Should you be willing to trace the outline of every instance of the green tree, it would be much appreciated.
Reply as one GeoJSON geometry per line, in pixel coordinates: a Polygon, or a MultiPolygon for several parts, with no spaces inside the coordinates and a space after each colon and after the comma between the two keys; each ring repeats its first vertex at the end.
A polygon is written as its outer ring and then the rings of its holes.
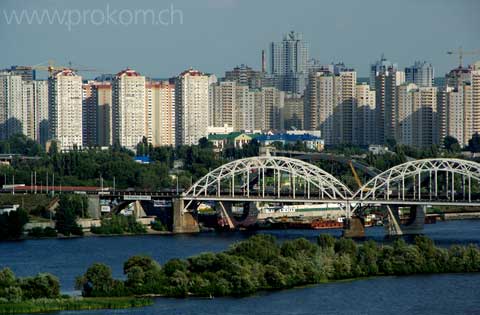
{"type": "Polygon", "coordinates": [[[458,152],[462,149],[461,148],[458,141],[455,137],[451,136],[446,136],[443,141],[444,148],[448,151],[451,152],[458,152]]]}
{"type": "Polygon", "coordinates": [[[23,234],[25,224],[28,223],[28,215],[26,211],[20,208],[15,211],[10,211],[9,213],[5,213],[0,215],[0,240],[19,239],[23,234]]]}
{"type": "Polygon", "coordinates": [[[50,274],[45,273],[41,273],[34,277],[27,278],[21,279],[21,286],[24,298],[28,299],[49,298],[58,298],[60,295],[60,284],[58,278],[50,274]]]}
{"type": "Polygon", "coordinates": [[[124,274],[128,274],[132,268],[136,267],[140,268],[143,272],[147,272],[153,270],[160,270],[161,268],[159,264],[152,258],[148,256],[140,255],[136,255],[138,256],[133,256],[128,259],[124,264],[123,268],[124,274]]]}
{"type": "Polygon", "coordinates": [[[335,244],[335,238],[332,236],[328,234],[322,234],[317,237],[317,242],[318,244],[322,249],[333,248],[335,244]]]}
{"type": "Polygon", "coordinates": [[[468,148],[470,152],[476,152],[474,153],[480,152],[480,135],[477,131],[468,142],[468,148]]]}
{"type": "Polygon", "coordinates": [[[313,244],[305,238],[301,238],[293,240],[286,241],[282,244],[281,249],[281,254],[286,257],[292,257],[290,258],[301,257],[308,257],[310,258],[314,256],[316,252],[318,247],[313,244]]]}
{"type": "Polygon", "coordinates": [[[109,296],[109,294],[112,290],[114,283],[111,270],[107,265],[100,263],[96,263],[89,267],[84,275],[77,278],[76,281],[76,288],[82,290],[82,295],[87,296],[109,296]]]}

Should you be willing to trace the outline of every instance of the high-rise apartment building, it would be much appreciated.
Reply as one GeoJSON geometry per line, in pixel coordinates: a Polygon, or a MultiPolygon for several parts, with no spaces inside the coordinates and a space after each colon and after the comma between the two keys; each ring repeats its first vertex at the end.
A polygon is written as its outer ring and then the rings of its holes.
{"type": "Polygon", "coordinates": [[[148,122],[151,132],[151,142],[153,146],[175,146],[175,85],[167,81],[153,81],[146,84],[147,95],[147,104],[149,104],[151,114],[148,122]]]}
{"type": "Polygon", "coordinates": [[[451,71],[446,75],[446,86],[440,89],[438,96],[439,120],[439,136],[441,140],[448,135],[456,138],[459,142],[461,146],[467,145],[469,140],[476,133],[480,133],[480,72],[471,66],[467,68],[458,68],[451,71]]]}
{"type": "Polygon", "coordinates": [[[116,75],[112,83],[112,133],[113,143],[131,149],[135,149],[138,143],[142,141],[143,138],[148,136],[147,114],[148,115],[146,103],[145,77],[134,70],[127,68],[116,75]]]}
{"type": "Polygon", "coordinates": [[[31,139],[36,140],[36,135],[35,102],[35,88],[34,81],[22,81],[22,105],[25,111],[26,115],[26,120],[24,126],[23,124],[22,133],[31,139]]]}
{"type": "Polygon", "coordinates": [[[36,81],[32,81],[34,86],[34,115],[35,137],[34,139],[40,142],[44,146],[49,138],[49,100],[48,85],[48,81],[44,80],[38,80],[36,81]]]}
{"type": "Polygon", "coordinates": [[[112,87],[111,82],[105,81],[96,85],[96,98],[97,104],[96,127],[96,144],[101,147],[106,146],[112,145],[112,87]]]}
{"type": "Polygon", "coordinates": [[[255,130],[255,116],[256,106],[261,104],[255,104],[255,92],[247,86],[243,85],[237,85],[235,93],[236,93],[235,100],[236,98],[236,113],[235,118],[234,129],[238,131],[245,130],[251,131],[255,130]]]}
{"type": "Polygon", "coordinates": [[[36,80],[36,70],[32,69],[32,67],[28,66],[22,66],[14,65],[9,68],[2,71],[10,73],[12,75],[17,76],[21,76],[23,81],[31,81],[36,80]]]}
{"type": "Polygon", "coordinates": [[[264,124],[262,130],[272,130],[279,131],[284,130],[284,118],[283,114],[284,108],[284,103],[285,93],[273,87],[265,87],[260,90],[261,96],[261,103],[254,106],[261,108],[263,116],[264,124]]]}
{"type": "Polygon", "coordinates": [[[397,107],[396,103],[397,101],[397,96],[396,95],[398,86],[404,83],[405,79],[405,75],[404,72],[399,71],[394,67],[384,69],[383,67],[376,75],[375,80],[376,102],[377,144],[383,144],[390,140],[394,140],[396,135],[397,107]]]}
{"type": "Polygon", "coordinates": [[[233,128],[236,123],[237,119],[236,115],[240,113],[237,108],[236,92],[237,84],[235,81],[223,81],[212,85],[212,91],[210,104],[213,104],[213,109],[210,111],[212,114],[210,118],[210,126],[221,127],[227,125],[233,128]]]}
{"type": "Polygon", "coordinates": [[[262,88],[264,81],[264,73],[260,71],[255,71],[250,67],[244,64],[242,64],[229,71],[226,71],[225,76],[225,81],[233,81],[240,85],[247,85],[250,89],[262,88]]]}
{"type": "Polygon", "coordinates": [[[324,71],[311,73],[309,77],[309,81],[305,98],[305,109],[304,114],[305,124],[305,128],[309,130],[320,130],[326,144],[330,145],[355,142],[356,102],[356,72],[350,69],[343,69],[346,71],[339,71],[337,75],[329,71],[324,71]]]}
{"type": "Polygon", "coordinates": [[[27,108],[24,103],[23,83],[21,76],[8,73],[0,73],[0,138],[5,139],[15,134],[20,133],[27,134],[28,118],[27,116],[28,112],[27,108]]]}
{"type": "Polygon", "coordinates": [[[308,70],[309,50],[308,43],[303,40],[303,34],[292,31],[284,35],[282,42],[272,42],[270,45],[270,66],[270,74],[274,76],[278,88],[283,91],[295,94],[303,94],[305,87],[308,74],[308,70]]]}
{"type": "Polygon", "coordinates": [[[284,128],[287,130],[297,129],[298,130],[304,130],[304,98],[288,94],[285,98],[284,105],[284,128]]]}
{"type": "Polygon", "coordinates": [[[412,83],[406,83],[401,85],[397,89],[397,114],[396,141],[402,144],[419,147],[427,147],[438,143],[437,106],[437,89],[434,87],[419,87],[412,83]]]}
{"type": "Polygon", "coordinates": [[[50,133],[50,138],[57,142],[58,149],[63,150],[70,150],[76,147],[82,147],[83,143],[82,131],[82,78],[76,74],[72,69],[64,69],[53,74],[49,79],[49,111],[50,133]]]}
{"type": "Polygon", "coordinates": [[[91,147],[96,145],[97,135],[97,108],[96,89],[96,85],[100,83],[93,81],[88,81],[82,85],[82,126],[83,130],[82,134],[83,138],[83,145],[87,147],[91,147]]]}
{"type": "Polygon", "coordinates": [[[370,78],[369,80],[371,89],[375,89],[376,83],[376,77],[381,73],[387,72],[390,68],[391,69],[395,71],[399,68],[397,64],[392,62],[385,58],[386,57],[382,54],[381,58],[373,64],[371,64],[370,69],[370,78]]]}
{"type": "Polygon", "coordinates": [[[405,67],[405,81],[408,83],[414,83],[418,87],[432,87],[434,78],[434,70],[433,66],[425,61],[421,62],[422,61],[417,61],[410,67],[405,67]]]}
{"type": "Polygon", "coordinates": [[[183,72],[176,79],[175,104],[176,126],[176,145],[188,145],[197,144],[200,138],[208,136],[207,129],[209,122],[209,103],[210,93],[209,89],[210,81],[209,76],[197,70],[190,69],[183,72]]]}
{"type": "Polygon", "coordinates": [[[355,129],[356,143],[359,145],[367,146],[372,144],[376,144],[376,118],[375,110],[376,104],[375,91],[371,90],[369,84],[358,84],[356,87],[356,125],[355,129]]]}

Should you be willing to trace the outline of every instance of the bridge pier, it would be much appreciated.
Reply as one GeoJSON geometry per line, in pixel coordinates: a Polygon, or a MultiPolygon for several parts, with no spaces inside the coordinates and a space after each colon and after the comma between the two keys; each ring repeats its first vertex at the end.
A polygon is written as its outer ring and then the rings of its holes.
{"type": "Polygon", "coordinates": [[[410,218],[408,224],[401,224],[400,214],[398,206],[393,206],[387,205],[388,220],[388,224],[386,226],[388,236],[394,236],[411,235],[422,234],[424,226],[426,213],[426,206],[422,205],[419,205],[411,208],[410,213],[410,218]]]}
{"type": "Polygon", "coordinates": [[[101,215],[100,206],[100,199],[99,195],[88,195],[88,213],[90,218],[95,219],[100,219],[101,215]]]}
{"type": "Polygon", "coordinates": [[[343,232],[342,236],[344,237],[351,238],[364,238],[365,236],[365,230],[364,225],[361,219],[357,217],[351,217],[345,219],[343,232]]]}
{"type": "Polygon", "coordinates": [[[177,199],[173,199],[173,225],[172,229],[174,233],[182,234],[183,233],[196,233],[200,232],[199,225],[197,220],[192,213],[188,212],[184,212],[184,201],[181,197],[177,199]]]}

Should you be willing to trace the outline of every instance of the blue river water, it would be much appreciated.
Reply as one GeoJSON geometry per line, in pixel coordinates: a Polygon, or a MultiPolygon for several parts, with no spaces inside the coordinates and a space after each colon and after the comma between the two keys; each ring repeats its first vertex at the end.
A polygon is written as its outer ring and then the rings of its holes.
{"type": "MultiPolygon", "coordinates": [[[[153,306],[138,309],[71,312],[57,312],[62,315],[139,314],[153,315],[162,314],[279,314],[454,314],[480,314],[480,274],[445,274],[402,277],[385,277],[346,282],[331,283],[276,292],[267,292],[244,298],[186,299],[175,299],[157,298],[153,306]]],[[[224,250],[232,243],[249,237],[254,232],[237,232],[233,233],[203,233],[195,235],[162,236],[158,235],[122,237],[92,237],[69,239],[32,240],[0,243],[0,268],[8,266],[19,276],[33,275],[39,272],[50,272],[60,278],[63,292],[70,293],[74,291],[74,278],[81,274],[94,262],[102,262],[111,266],[115,277],[121,277],[123,262],[132,255],[146,254],[151,256],[161,263],[176,257],[187,257],[203,252],[224,250]]],[[[449,221],[426,226],[425,234],[433,239],[440,246],[473,243],[480,245],[480,221],[449,221]]],[[[280,240],[302,237],[314,240],[319,233],[329,233],[339,237],[341,230],[314,231],[309,230],[274,230],[255,232],[273,234],[280,240]]],[[[384,231],[382,227],[367,228],[367,238],[383,242],[384,231]]]]}

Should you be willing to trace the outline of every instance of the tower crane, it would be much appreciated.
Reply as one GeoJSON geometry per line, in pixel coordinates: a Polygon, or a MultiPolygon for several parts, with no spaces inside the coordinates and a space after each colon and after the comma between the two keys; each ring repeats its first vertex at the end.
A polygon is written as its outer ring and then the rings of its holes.
{"type": "Polygon", "coordinates": [[[99,70],[91,68],[85,68],[73,67],[71,62],[70,61],[68,66],[56,65],[54,61],[52,60],[48,60],[48,65],[44,65],[40,64],[28,67],[35,70],[44,71],[48,71],[50,77],[57,71],[65,70],[66,69],[70,69],[74,71],[79,71],[96,72],[100,72],[99,70]]]}
{"type": "Polygon", "coordinates": [[[467,51],[463,50],[462,46],[461,46],[457,49],[452,51],[448,51],[447,54],[450,55],[458,55],[459,59],[459,67],[462,68],[463,66],[463,57],[466,56],[480,55],[480,50],[467,51]]]}

